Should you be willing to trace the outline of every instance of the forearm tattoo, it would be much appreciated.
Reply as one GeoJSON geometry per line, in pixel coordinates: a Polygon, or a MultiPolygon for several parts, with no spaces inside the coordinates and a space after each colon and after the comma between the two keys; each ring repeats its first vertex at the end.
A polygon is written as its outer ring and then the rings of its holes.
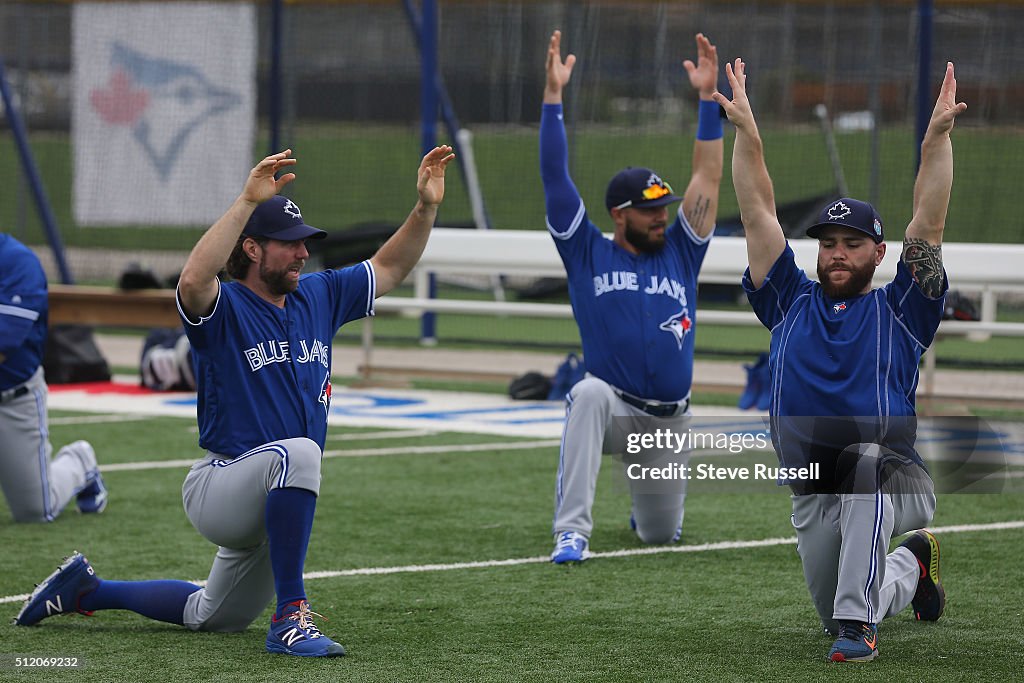
{"type": "Polygon", "coordinates": [[[941,294],[944,280],[944,274],[942,260],[941,245],[933,245],[920,238],[905,238],[902,259],[909,269],[914,279],[924,294],[931,298],[936,298],[941,294]]]}
{"type": "Polygon", "coordinates": [[[697,232],[703,231],[705,221],[707,218],[710,200],[699,193],[692,210],[691,215],[687,217],[691,227],[697,232]]]}

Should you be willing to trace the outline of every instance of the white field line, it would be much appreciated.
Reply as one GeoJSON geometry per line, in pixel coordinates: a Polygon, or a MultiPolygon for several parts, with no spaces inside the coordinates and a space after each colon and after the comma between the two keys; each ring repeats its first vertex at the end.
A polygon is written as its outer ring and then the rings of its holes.
{"type": "MultiPolygon", "coordinates": [[[[349,569],[344,570],[305,572],[303,578],[308,580],[358,576],[370,576],[502,567],[548,563],[551,559],[546,556],[443,564],[431,564],[349,569]]],[[[590,558],[614,558],[672,553],[688,553],[757,548],[784,545],[796,545],[796,537],[766,539],[742,541],[728,541],[691,545],[656,546],[592,553],[590,558]]],[[[929,528],[937,534],[966,533],[1018,529],[1024,528],[1024,520],[1007,522],[957,525],[929,528]]],[[[0,604],[23,601],[28,598],[29,594],[0,597],[0,604]]],[[[192,580],[195,585],[205,585],[205,580],[192,580]]]]}
{"type": "MultiPolygon", "coordinates": [[[[334,442],[372,440],[400,439],[403,438],[416,438],[426,436],[432,436],[441,433],[437,430],[413,430],[402,430],[356,433],[350,433],[328,434],[326,439],[327,443],[334,442]]],[[[194,425],[189,428],[189,432],[195,434],[199,434],[199,427],[194,425]]]]}
{"type": "MultiPolygon", "coordinates": [[[[560,440],[547,439],[532,441],[509,441],[493,443],[451,445],[415,446],[369,449],[350,449],[330,450],[324,451],[324,458],[349,457],[363,457],[397,455],[409,455],[482,451],[489,450],[517,450],[559,446],[560,440]]],[[[117,463],[100,466],[101,472],[126,471],[188,467],[192,466],[198,458],[194,459],[138,462],[130,463],[117,463]]]]}
{"type": "Polygon", "coordinates": [[[432,436],[441,433],[436,430],[430,430],[422,429],[420,430],[403,430],[383,431],[360,433],[348,433],[328,434],[326,442],[356,441],[369,440],[395,439],[408,438],[416,438],[426,436],[432,436]]]}
{"type": "Polygon", "coordinates": [[[72,416],[49,418],[48,423],[51,425],[72,425],[102,423],[129,422],[134,421],[143,421],[153,419],[154,416],[144,415],[114,414],[106,415],[72,416]]]}

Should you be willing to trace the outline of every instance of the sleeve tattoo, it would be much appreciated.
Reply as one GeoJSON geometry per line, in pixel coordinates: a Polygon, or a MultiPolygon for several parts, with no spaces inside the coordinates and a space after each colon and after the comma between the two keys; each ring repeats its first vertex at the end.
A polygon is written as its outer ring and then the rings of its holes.
{"type": "Polygon", "coordinates": [[[936,298],[941,294],[944,278],[944,273],[942,261],[941,245],[933,245],[920,238],[906,238],[901,258],[909,269],[915,281],[925,295],[931,298],[936,298]]]}
{"type": "Polygon", "coordinates": [[[710,199],[705,197],[701,194],[698,194],[692,211],[692,215],[687,217],[691,227],[697,232],[702,231],[706,220],[710,203],[710,199]]]}

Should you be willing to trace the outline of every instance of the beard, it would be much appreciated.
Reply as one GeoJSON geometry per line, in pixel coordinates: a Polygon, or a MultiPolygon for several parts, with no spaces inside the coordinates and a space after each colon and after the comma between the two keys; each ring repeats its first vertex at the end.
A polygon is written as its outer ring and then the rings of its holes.
{"type": "Polygon", "coordinates": [[[635,248],[641,253],[649,254],[658,252],[664,247],[665,241],[665,232],[666,226],[657,224],[650,227],[662,227],[662,232],[659,236],[653,237],[648,230],[639,229],[627,217],[624,236],[627,242],[635,248]]]}
{"type": "Polygon", "coordinates": [[[828,276],[829,270],[823,268],[819,262],[817,268],[817,275],[823,291],[830,299],[849,299],[860,295],[870,284],[876,269],[874,262],[869,262],[860,268],[853,267],[845,268],[850,275],[845,283],[832,283],[828,276]]]}
{"type": "Polygon", "coordinates": [[[259,262],[259,278],[265,285],[269,293],[275,296],[279,296],[289,294],[296,290],[299,282],[290,279],[290,271],[297,264],[293,264],[281,269],[275,270],[269,269],[264,261],[259,262]]]}

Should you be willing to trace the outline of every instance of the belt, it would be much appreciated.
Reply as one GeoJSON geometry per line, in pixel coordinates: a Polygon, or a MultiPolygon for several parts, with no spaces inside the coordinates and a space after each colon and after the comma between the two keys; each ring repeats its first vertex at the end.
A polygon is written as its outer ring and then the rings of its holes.
{"type": "Polygon", "coordinates": [[[637,408],[654,417],[668,417],[676,415],[676,414],[681,405],[683,409],[679,412],[685,413],[688,408],[689,400],[685,399],[679,402],[673,403],[648,402],[621,391],[616,391],[616,394],[625,402],[637,408]]]}
{"type": "Polygon", "coordinates": [[[24,385],[15,388],[2,391],[0,391],[0,404],[20,397],[26,395],[29,391],[28,387],[24,385]]]}

